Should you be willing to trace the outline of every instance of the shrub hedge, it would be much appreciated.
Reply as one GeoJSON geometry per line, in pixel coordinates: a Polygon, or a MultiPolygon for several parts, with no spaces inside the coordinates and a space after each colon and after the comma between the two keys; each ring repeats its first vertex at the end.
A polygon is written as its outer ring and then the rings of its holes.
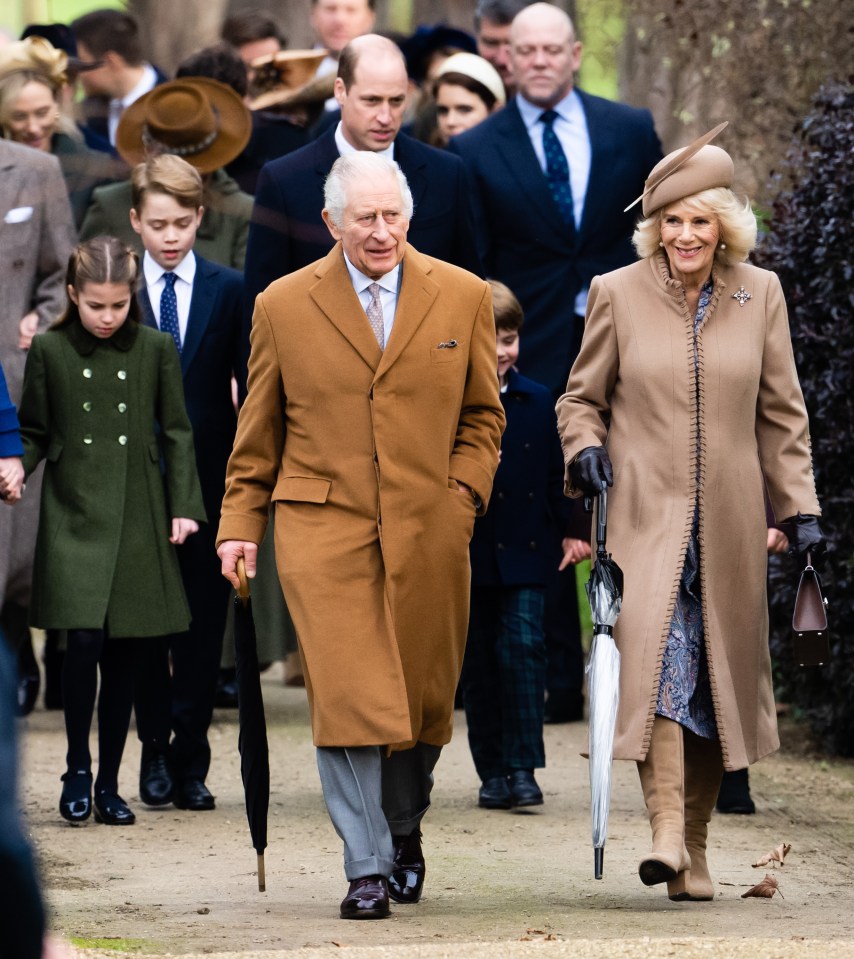
{"type": "Polygon", "coordinates": [[[804,714],[826,750],[841,755],[854,756],[854,477],[854,181],[854,78],[827,83],[819,92],[790,149],[777,181],[784,185],[774,202],[769,232],[762,240],[755,260],[762,266],[775,271],[780,277],[788,305],[794,351],[811,425],[811,438],[817,489],[823,511],[822,526],[828,539],[828,551],[821,569],[828,605],[833,649],[830,663],[821,668],[798,668],[792,661],[790,630],[797,571],[788,556],[770,564],[771,646],[778,696],[804,714]]]}

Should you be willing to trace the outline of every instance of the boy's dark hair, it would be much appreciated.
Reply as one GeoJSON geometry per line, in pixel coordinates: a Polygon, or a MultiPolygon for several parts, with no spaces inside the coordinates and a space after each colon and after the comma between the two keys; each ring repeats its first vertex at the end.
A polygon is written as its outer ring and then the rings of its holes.
{"type": "MultiPolygon", "coordinates": [[[[98,236],[80,244],[71,252],[66,273],[66,284],[79,293],[87,283],[102,284],[106,283],[127,284],[130,291],[130,303],[127,321],[140,322],[140,308],[135,293],[140,267],[140,261],[138,255],[113,236],[98,236]]],[[[63,315],[53,324],[53,328],[59,328],[80,320],[79,308],[71,299],[63,315]]]]}
{"type": "Polygon", "coordinates": [[[76,41],[84,43],[92,55],[97,58],[103,58],[107,52],[113,51],[123,58],[129,66],[139,66],[144,60],[137,21],[127,13],[113,9],[99,9],[86,14],[74,20],[70,25],[76,41]]]}
{"type": "Polygon", "coordinates": [[[265,12],[257,9],[250,9],[230,16],[224,21],[221,31],[221,39],[236,48],[246,44],[270,38],[277,40],[284,49],[287,45],[287,39],[280,29],[274,18],[265,12]]]}
{"type": "Polygon", "coordinates": [[[248,89],[248,79],[246,66],[235,50],[229,43],[223,42],[203,49],[191,55],[181,62],[177,69],[175,78],[190,77],[202,77],[216,80],[232,88],[240,97],[245,97],[248,89]]]}
{"type": "Polygon", "coordinates": [[[524,314],[520,303],[511,290],[504,284],[497,280],[489,279],[487,280],[492,292],[492,302],[496,330],[520,331],[524,321],[524,314]]]}

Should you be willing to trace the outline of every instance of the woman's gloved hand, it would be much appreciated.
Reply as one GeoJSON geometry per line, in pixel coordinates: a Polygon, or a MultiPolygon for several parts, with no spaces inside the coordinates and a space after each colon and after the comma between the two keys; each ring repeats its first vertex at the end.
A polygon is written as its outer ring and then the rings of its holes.
{"type": "Polygon", "coordinates": [[[790,544],[789,554],[794,556],[801,562],[805,562],[807,552],[809,552],[812,565],[817,566],[824,552],[825,546],[825,537],[819,525],[817,517],[809,514],[805,515],[799,512],[794,516],[790,517],[781,524],[788,528],[790,544]]]}
{"type": "Polygon", "coordinates": [[[595,497],[607,486],[613,486],[613,468],[605,446],[585,448],[578,454],[568,468],[572,485],[586,496],[595,497]]]}

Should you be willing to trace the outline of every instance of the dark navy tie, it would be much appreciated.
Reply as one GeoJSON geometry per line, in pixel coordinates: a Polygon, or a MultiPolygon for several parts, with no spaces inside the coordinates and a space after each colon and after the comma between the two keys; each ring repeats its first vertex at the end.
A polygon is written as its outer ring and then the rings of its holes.
{"type": "Polygon", "coordinates": [[[178,315],[176,294],[174,288],[176,277],[174,273],[168,272],[163,274],[164,286],[160,301],[160,331],[171,334],[180,355],[182,347],[178,315]]]}
{"type": "Polygon", "coordinates": [[[546,110],[539,118],[543,125],[543,145],[546,161],[546,175],[550,189],[560,212],[562,218],[565,223],[574,225],[573,201],[569,179],[569,168],[567,158],[553,127],[554,121],[559,117],[555,110],[546,110]]]}

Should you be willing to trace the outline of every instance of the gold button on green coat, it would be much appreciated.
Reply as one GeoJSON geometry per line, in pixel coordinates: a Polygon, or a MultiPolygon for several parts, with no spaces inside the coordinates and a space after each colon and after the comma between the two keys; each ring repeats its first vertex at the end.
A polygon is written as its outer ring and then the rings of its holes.
{"type": "Polygon", "coordinates": [[[117,373],[117,377],[121,380],[125,380],[127,375],[125,370],[119,370],[117,373]]]}
{"type": "Polygon", "coordinates": [[[90,434],[86,434],[83,438],[84,445],[85,444],[90,445],[93,443],[93,439],[91,435],[90,434]]]}
{"type": "Polygon", "coordinates": [[[83,376],[88,379],[91,379],[93,374],[92,375],[92,370],[89,368],[84,368],[83,372],[83,376]]]}
{"type": "Polygon", "coordinates": [[[122,413],[126,412],[127,408],[127,404],[123,402],[120,402],[117,406],[118,412],[122,413]]]}
{"type": "Polygon", "coordinates": [[[123,446],[127,444],[128,440],[127,436],[125,435],[120,435],[118,438],[118,443],[123,446]]]}
{"type": "Polygon", "coordinates": [[[83,404],[83,410],[89,413],[92,409],[92,405],[91,401],[85,401],[83,404]]]}

